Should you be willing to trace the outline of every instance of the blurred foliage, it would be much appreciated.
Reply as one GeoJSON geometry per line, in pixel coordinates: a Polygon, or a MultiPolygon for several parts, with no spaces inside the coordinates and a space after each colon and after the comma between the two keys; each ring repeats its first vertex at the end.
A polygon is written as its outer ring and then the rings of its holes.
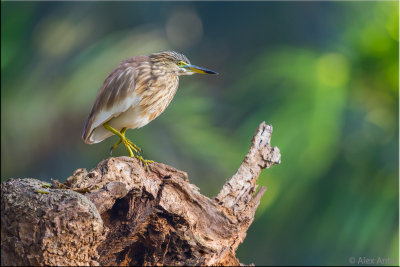
{"type": "MultiPolygon", "coordinates": [[[[77,168],[92,168],[100,161],[108,157],[108,150],[117,138],[112,138],[93,146],[85,145],[79,137],[97,91],[107,74],[121,61],[130,56],[171,49],[185,53],[193,63],[214,69],[220,73],[219,77],[200,76],[183,77],[177,95],[163,115],[142,129],[128,131],[128,136],[143,148],[147,158],[167,163],[189,172],[191,179],[205,195],[213,196],[238,167],[250,144],[250,140],[258,124],[264,120],[275,127],[271,143],[281,149],[282,164],[262,173],[259,183],[268,187],[244,244],[240,246],[238,256],[242,262],[260,265],[348,265],[349,257],[388,257],[397,264],[399,256],[399,212],[398,208],[399,134],[399,69],[398,2],[215,2],[114,2],[2,2],[1,61],[1,180],[11,177],[66,178],[77,168]]],[[[114,155],[126,155],[125,151],[119,147],[114,155]]]]}

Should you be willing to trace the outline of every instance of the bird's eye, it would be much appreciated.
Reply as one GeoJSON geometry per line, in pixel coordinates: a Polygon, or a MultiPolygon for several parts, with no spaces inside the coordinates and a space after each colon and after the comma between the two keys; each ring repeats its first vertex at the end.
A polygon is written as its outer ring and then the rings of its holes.
{"type": "Polygon", "coordinates": [[[185,64],[181,61],[178,61],[177,64],[179,66],[181,66],[185,64]]]}

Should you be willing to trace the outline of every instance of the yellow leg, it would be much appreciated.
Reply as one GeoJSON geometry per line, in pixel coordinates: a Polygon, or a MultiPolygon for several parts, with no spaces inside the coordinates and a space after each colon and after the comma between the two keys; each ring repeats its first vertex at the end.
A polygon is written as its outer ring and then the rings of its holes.
{"type": "Polygon", "coordinates": [[[36,189],[36,192],[42,194],[48,194],[51,192],[47,189],[50,188],[52,185],[50,183],[42,182],[42,184],[41,189],[36,189]]]}
{"type": "MultiPolygon", "coordinates": [[[[126,138],[125,133],[127,129],[125,128],[123,128],[120,132],[120,133],[123,137],[124,138],[119,138],[121,139],[110,148],[110,155],[112,155],[112,151],[122,142],[125,137],[125,141],[131,149],[135,151],[135,153],[139,153],[142,152],[142,149],[140,148],[128,139],[126,138]]],[[[107,124],[108,128],[105,125],[103,126],[114,133],[116,133],[110,129],[109,128],[111,128],[116,131],[116,130],[107,124]]]]}
{"type": "MultiPolygon", "coordinates": [[[[122,142],[122,139],[119,139],[119,141],[113,145],[110,149],[110,155],[112,155],[112,151],[122,142]]],[[[120,133],[121,133],[121,135],[125,136],[125,134],[126,128],[123,128],[120,133]]]]}
{"type": "Polygon", "coordinates": [[[135,155],[135,157],[141,161],[144,165],[146,169],[147,172],[149,169],[148,164],[153,163],[155,162],[152,160],[148,160],[144,159],[141,155],[135,155]]]}
{"type": "Polygon", "coordinates": [[[118,142],[113,145],[110,149],[110,155],[112,155],[112,151],[122,142],[121,138],[118,142]]]}
{"type": "MultiPolygon", "coordinates": [[[[140,148],[131,141],[130,140],[126,138],[127,141],[129,145],[137,150],[137,151],[142,152],[142,149],[140,148]]],[[[124,127],[121,131],[121,133],[124,137],[125,135],[125,133],[127,129],[125,128],[124,127]]]]}
{"type": "Polygon", "coordinates": [[[109,123],[104,123],[103,125],[106,129],[110,131],[116,135],[121,139],[111,147],[110,152],[112,154],[112,150],[116,148],[120,143],[123,143],[128,152],[130,157],[135,157],[141,161],[143,163],[147,170],[149,169],[148,166],[149,163],[154,163],[154,161],[150,160],[146,160],[140,155],[138,155],[142,150],[131,141],[130,140],[126,138],[125,133],[127,129],[123,128],[120,132],[115,129],[108,124],[109,123]],[[136,155],[132,152],[135,151],[136,155]]]}
{"type": "Polygon", "coordinates": [[[122,142],[127,150],[130,156],[130,157],[134,157],[134,155],[132,151],[133,150],[136,152],[138,152],[136,148],[130,146],[128,142],[127,141],[127,137],[126,139],[125,135],[121,134],[122,133],[118,131],[109,125],[107,124],[109,123],[104,123],[103,125],[106,129],[110,131],[119,137],[120,139],[119,143],[117,143],[112,147],[116,146],[115,147],[120,143],[122,142]]]}

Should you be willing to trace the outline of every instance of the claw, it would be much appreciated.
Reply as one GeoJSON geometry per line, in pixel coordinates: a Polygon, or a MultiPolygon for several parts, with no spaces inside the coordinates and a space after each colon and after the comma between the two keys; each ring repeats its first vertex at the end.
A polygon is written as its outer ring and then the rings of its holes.
{"type": "Polygon", "coordinates": [[[112,151],[122,142],[122,140],[121,138],[118,142],[113,145],[110,149],[110,155],[112,155],[112,151]]]}
{"type": "Polygon", "coordinates": [[[52,185],[50,183],[42,182],[42,188],[50,188],[52,185]]]}
{"type": "Polygon", "coordinates": [[[152,160],[145,160],[142,156],[136,155],[134,156],[141,161],[145,167],[147,172],[148,170],[149,172],[149,169],[148,164],[153,163],[155,162],[152,160]]]}

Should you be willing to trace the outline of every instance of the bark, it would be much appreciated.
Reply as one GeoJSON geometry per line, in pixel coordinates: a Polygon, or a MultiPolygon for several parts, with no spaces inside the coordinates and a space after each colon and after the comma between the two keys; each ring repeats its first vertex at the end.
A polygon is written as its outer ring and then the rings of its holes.
{"type": "Polygon", "coordinates": [[[187,174],[170,166],[159,163],[151,164],[148,173],[137,160],[127,157],[109,158],[99,163],[97,167],[89,172],[84,169],[77,169],[63,185],[55,181],[48,194],[38,193],[37,190],[43,190],[41,181],[29,178],[23,179],[11,179],[1,184],[2,199],[1,208],[1,265],[240,265],[239,260],[235,256],[238,245],[243,242],[261,198],[267,189],[263,186],[257,191],[257,178],[262,170],[280,162],[280,153],[278,148],[270,146],[272,127],[261,122],[253,138],[251,147],[236,173],[223,187],[217,196],[211,199],[200,194],[196,186],[189,183],[187,174]]]}

